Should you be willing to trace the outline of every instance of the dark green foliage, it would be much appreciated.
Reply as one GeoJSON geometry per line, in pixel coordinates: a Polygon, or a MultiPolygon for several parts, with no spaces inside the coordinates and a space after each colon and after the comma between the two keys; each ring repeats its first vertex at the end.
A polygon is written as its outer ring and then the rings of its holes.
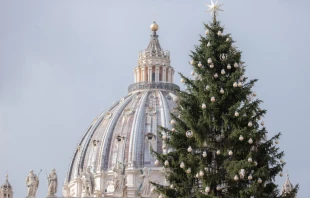
{"type": "MultiPolygon", "coordinates": [[[[252,88],[257,80],[249,80],[244,76],[245,68],[241,60],[241,52],[233,46],[234,42],[229,34],[218,35],[219,31],[223,32],[223,28],[218,21],[214,20],[211,24],[204,26],[210,32],[205,36],[200,36],[200,43],[191,54],[193,70],[195,74],[193,79],[188,78],[181,74],[187,90],[178,92],[178,115],[171,115],[174,122],[172,131],[166,128],[160,128],[160,137],[164,134],[168,137],[164,142],[170,151],[163,154],[152,151],[162,165],[167,159],[170,165],[165,167],[167,180],[171,186],[162,186],[154,183],[157,191],[165,197],[174,197],[187,198],[191,197],[208,198],[214,197],[241,198],[248,198],[252,196],[256,198],[284,197],[279,194],[278,187],[274,182],[276,176],[282,171],[285,164],[279,161],[284,155],[274,143],[280,137],[280,133],[267,141],[267,130],[261,123],[266,111],[258,107],[263,102],[255,97],[252,88]],[[194,133],[192,138],[186,137],[186,133],[189,129],[194,133]],[[244,179],[240,178],[240,169],[246,170],[244,179]],[[210,68],[209,58],[211,58],[214,68],[210,68]],[[210,187],[210,193],[205,193],[206,187],[210,187]],[[183,169],[179,166],[182,162],[186,165],[183,169]],[[202,170],[203,176],[196,177],[202,170]],[[193,152],[187,152],[190,145],[193,152]],[[211,97],[215,97],[215,102],[211,102],[211,97]],[[207,156],[203,158],[203,152],[207,152],[207,156]],[[188,168],[192,169],[191,173],[187,173],[188,168]],[[219,93],[222,87],[225,93],[219,93]],[[245,140],[239,141],[240,135],[245,140]],[[202,108],[202,104],[206,104],[206,108],[202,108]],[[224,53],[227,58],[221,58],[224,53]],[[217,72],[218,78],[213,77],[217,72]],[[239,113],[237,117],[234,112],[239,113]],[[207,46],[210,41],[211,46],[207,46]],[[228,69],[228,64],[232,66],[228,69]],[[239,180],[235,180],[236,175],[239,180]],[[257,182],[262,179],[262,183],[257,182]],[[220,73],[224,70],[225,74],[220,73]],[[229,155],[230,150],[233,154],[229,155]],[[251,175],[252,179],[247,178],[251,175]],[[220,186],[221,190],[216,189],[220,186]],[[235,88],[234,83],[238,85],[235,88]]],[[[285,197],[293,197],[298,188],[296,186],[292,193],[285,197]]]]}

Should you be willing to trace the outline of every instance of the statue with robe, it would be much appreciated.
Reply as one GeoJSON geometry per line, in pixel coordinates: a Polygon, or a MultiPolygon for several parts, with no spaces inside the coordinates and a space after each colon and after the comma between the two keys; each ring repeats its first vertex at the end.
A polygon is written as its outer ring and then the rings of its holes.
{"type": "Polygon", "coordinates": [[[83,190],[82,192],[84,196],[89,196],[93,195],[95,188],[95,183],[94,176],[91,172],[91,167],[88,167],[86,171],[86,172],[83,173],[82,178],[83,190]]]}
{"type": "Polygon", "coordinates": [[[114,187],[114,191],[115,193],[119,193],[123,194],[124,189],[126,184],[125,167],[125,165],[124,164],[120,165],[118,162],[113,169],[114,173],[113,178],[114,187]]]}
{"type": "Polygon", "coordinates": [[[39,184],[39,179],[37,175],[36,174],[35,175],[33,170],[30,170],[30,174],[27,176],[26,181],[26,185],[28,189],[27,197],[25,198],[36,198],[36,192],[38,188],[39,184]]]}
{"type": "Polygon", "coordinates": [[[56,171],[57,170],[53,169],[50,174],[49,173],[47,180],[48,178],[48,196],[55,197],[55,193],[57,192],[58,182],[56,171]]]}
{"type": "Polygon", "coordinates": [[[141,169],[142,176],[141,176],[143,180],[141,185],[140,187],[140,191],[141,195],[145,195],[147,196],[151,194],[151,186],[150,179],[151,175],[150,174],[151,170],[149,169],[148,171],[148,168],[144,167],[142,171],[141,169]]]}

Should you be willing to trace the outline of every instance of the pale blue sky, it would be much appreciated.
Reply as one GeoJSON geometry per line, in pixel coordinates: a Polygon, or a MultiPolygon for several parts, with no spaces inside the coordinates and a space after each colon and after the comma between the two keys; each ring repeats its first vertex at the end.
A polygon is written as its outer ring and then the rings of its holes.
{"type": "MultiPolygon", "coordinates": [[[[36,173],[42,169],[38,198],[45,197],[47,190],[44,172],[56,168],[60,183],[57,195],[61,196],[61,188],[72,154],[81,135],[94,118],[113,103],[127,94],[127,88],[133,81],[133,69],[137,63],[138,51],[147,47],[150,33],[149,27],[154,18],[152,14],[155,6],[157,14],[155,18],[159,26],[160,43],[164,49],[170,50],[172,63],[175,69],[189,76],[191,69],[189,65],[189,51],[194,49],[194,45],[198,44],[199,34],[204,34],[203,23],[210,21],[210,15],[205,12],[207,0],[118,0],[113,1],[95,0],[91,1],[29,0],[25,1],[9,0],[0,0],[0,7],[0,183],[4,183],[6,171],[14,188],[15,198],[26,197],[25,179],[30,169],[34,169],[36,173]]],[[[309,152],[309,132],[307,128],[310,96],[309,91],[309,66],[310,27],[309,0],[262,0],[258,1],[240,0],[222,0],[224,12],[220,13],[219,18],[226,27],[225,33],[231,33],[239,49],[243,51],[243,59],[247,65],[247,76],[260,79],[255,88],[259,98],[264,101],[263,107],[269,111],[264,121],[271,135],[281,131],[283,135],[279,145],[286,154],[285,158],[292,183],[300,183],[299,198],[308,198],[310,193],[309,152]]],[[[282,185],[284,178],[277,178],[277,182],[282,185]]],[[[180,85],[179,76],[175,75],[176,83],[180,85]]]]}

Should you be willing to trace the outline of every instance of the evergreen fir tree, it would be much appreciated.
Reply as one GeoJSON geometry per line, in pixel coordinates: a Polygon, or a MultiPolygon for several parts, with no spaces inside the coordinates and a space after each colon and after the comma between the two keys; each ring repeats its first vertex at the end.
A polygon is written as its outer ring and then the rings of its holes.
{"type": "Polygon", "coordinates": [[[206,29],[206,35],[200,37],[200,45],[195,47],[195,51],[191,53],[193,72],[194,80],[180,74],[187,90],[178,92],[178,115],[172,114],[171,129],[161,127],[159,133],[163,140],[163,154],[152,151],[157,158],[156,164],[163,164],[165,175],[169,186],[164,186],[153,183],[160,197],[187,198],[191,197],[206,198],[216,197],[235,198],[249,198],[294,197],[298,187],[296,186],[291,194],[281,195],[275,182],[275,176],[281,175],[285,163],[282,159],[285,154],[276,147],[281,134],[274,135],[271,139],[267,139],[267,132],[262,119],[267,112],[258,106],[263,102],[258,99],[252,89],[257,79],[249,80],[245,75],[245,68],[241,59],[241,52],[233,44],[234,42],[230,34],[223,34],[224,29],[216,18],[216,8],[213,15],[213,22],[204,25],[206,29]]]}

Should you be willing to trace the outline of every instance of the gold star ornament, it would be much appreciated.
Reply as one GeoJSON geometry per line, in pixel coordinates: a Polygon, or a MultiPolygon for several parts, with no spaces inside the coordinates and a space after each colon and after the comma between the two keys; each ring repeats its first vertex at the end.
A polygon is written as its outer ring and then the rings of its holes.
{"type": "Polygon", "coordinates": [[[218,0],[217,0],[215,4],[213,1],[214,0],[211,0],[211,5],[206,5],[210,8],[206,11],[209,12],[211,12],[211,15],[215,17],[218,11],[223,11],[223,10],[219,8],[224,5],[222,4],[218,4],[218,0]]]}

